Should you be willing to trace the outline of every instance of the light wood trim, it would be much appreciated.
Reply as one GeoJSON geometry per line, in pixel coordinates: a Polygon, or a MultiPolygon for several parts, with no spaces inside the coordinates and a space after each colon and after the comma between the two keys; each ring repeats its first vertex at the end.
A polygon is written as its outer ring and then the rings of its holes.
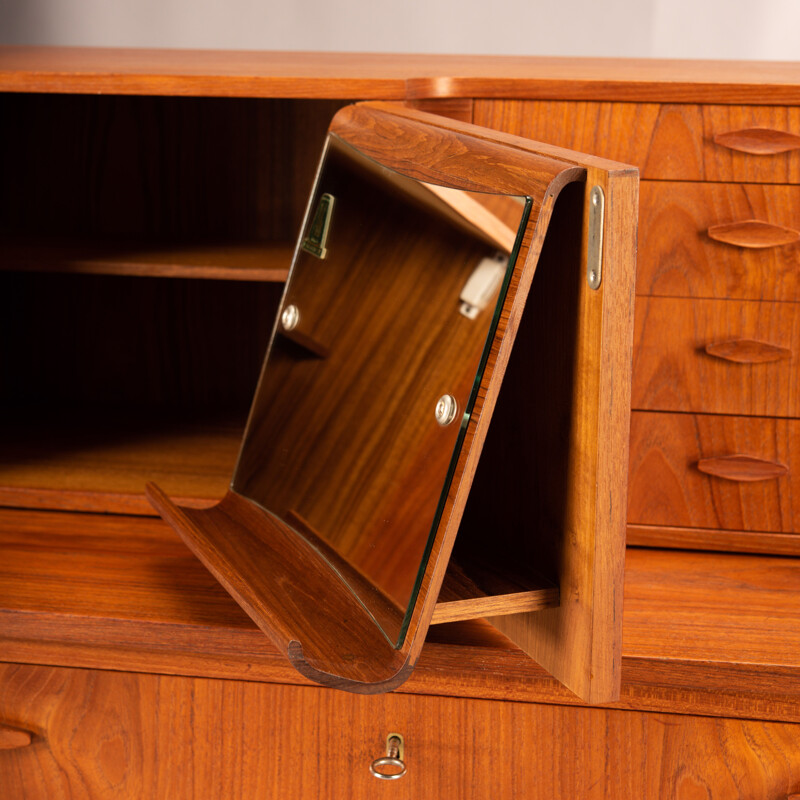
{"type": "Polygon", "coordinates": [[[557,586],[541,589],[453,601],[437,602],[431,621],[431,625],[483,618],[495,618],[499,615],[508,615],[539,611],[557,606],[559,602],[559,591],[557,586]]]}
{"type": "Polygon", "coordinates": [[[759,249],[777,247],[794,243],[800,240],[800,231],[758,220],[751,219],[712,226],[707,231],[709,237],[716,241],[739,247],[751,249],[759,249]]]}
{"type": "Polygon", "coordinates": [[[773,155],[800,149],[800,136],[786,131],[777,130],[766,128],[747,128],[714,135],[714,142],[719,145],[735,151],[757,155],[773,155]]]}
{"type": "Polygon", "coordinates": [[[697,462],[697,469],[706,474],[727,480],[742,482],[752,482],[775,479],[788,474],[789,470],[785,465],[775,462],[751,456],[738,454],[702,459],[697,462]]]}
{"type": "Polygon", "coordinates": [[[748,339],[733,339],[707,344],[704,349],[708,355],[731,362],[745,364],[754,364],[769,363],[792,358],[792,350],[765,342],[748,339]]]}
{"type": "Polygon", "coordinates": [[[442,586],[430,625],[487,617],[536,611],[558,606],[560,598],[559,587],[539,576],[536,586],[531,586],[531,581],[487,570],[485,565],[471,564],[469,570],[465,570],[451,559],[442,586]]]}

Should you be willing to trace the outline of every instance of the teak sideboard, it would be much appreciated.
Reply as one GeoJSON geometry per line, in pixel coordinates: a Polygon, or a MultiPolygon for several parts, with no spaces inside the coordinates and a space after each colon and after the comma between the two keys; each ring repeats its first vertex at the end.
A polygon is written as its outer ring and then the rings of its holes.
{"type": "Polygon", "coordinates": [[[336,55],[6,48],[0,51],[0,279],[3,283],[0,494],[0,792],[2,798],[363,798],[367,797],[690,798],[784,800],[800,790],[800,381],[800,65],[568,59],[336,55]],[[582,703],[499,634],[479,621],[433,627],[412,678],[392,694],[368,697],[312,686],[284,662],[255,626],[145,502],[144,481],[155,480],[183,504],[205,505],[224,495],[324,134],[335,111],[352,100],[396,100],[433,113],[638,166],[641,175],[621,700],[595,708],[582,703]],[[380,783],[368,771],[392,731],[404,735],[407,776],[380,783]]]}

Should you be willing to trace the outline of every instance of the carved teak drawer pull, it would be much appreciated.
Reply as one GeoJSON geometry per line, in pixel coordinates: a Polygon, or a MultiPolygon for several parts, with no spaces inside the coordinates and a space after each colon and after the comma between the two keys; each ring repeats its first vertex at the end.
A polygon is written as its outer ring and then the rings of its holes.
{"type": "Polygon", "coordinates": [[[723,224],[710,227],[707,232],[711,239],[727,244],[745,248],[752,248],[756,249],[774,247],[791,244],[800,240],[800,231],[772,224],[758,220],[745,220],[738,222],[723,224]]]}
{"type": "Polygon", "coordinates": [[[27,731],[11,727],[0,723],[0,750],[18,749],[30,745],[32,740],[32,734],[27,731]]]}
{"type": "Polygon", "coordinates": [[[800,136],[788,132],[765,128],[749,128],[717,134],[714,138],[715,143],[730,149],[740,152],[757,155],[772,155],[786,152],[800,148],[800,136]]]}
{"type": "Polygon", "coordinates": [[[745,455],[736,454],[714,458],[702,459],[697,462],[697,469],[706,474],[723,479],[740,482],[750,482],[774,479],[788,474],[789,470],[785,465],[745,455]]]}
{"type": "Polygon", "coordinates": [[[791,358],[793,352],[789,349],[768,343],[755,340],[741,339],[736,339],[706,344],[705,351],[708,355],[728,361],[745,364],[754,364],[774,362],[791,358]]]}

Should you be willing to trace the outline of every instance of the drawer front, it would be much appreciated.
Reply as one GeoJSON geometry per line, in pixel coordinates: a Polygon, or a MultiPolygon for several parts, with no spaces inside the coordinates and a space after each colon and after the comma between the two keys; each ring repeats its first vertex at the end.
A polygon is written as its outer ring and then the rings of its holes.
{"type": "Polygon", "coordinates": [[[744,415],[800,417],[800,304],[725,300],[694,300],[683,298],[638,297],[636,301],[632,403],[634,409],[744,415]]]}
{"type": "Polygon", "coordinates": [[[636,165],[644,178],[668,180],[800,183],[800,108],[780,106],[747,106],[553,101],[477,100],[474,107],[474,120],[476,124],[515,133],[536,140],[636,165]]]}
{"type": "Polygon", "coordinates": [[[800,187],[788,186],[651,182],[645,181],[640,186],[639,244],[636,292],[641,295],[800,301],[800,187]]]}
{"type": "Polygon", "coordinates": [[[528,800],[651,798],[782,799],[800,788],[800,732],[797,725],[611,710],[406,695],[367,697],[316,688],[10,665],[0,668],[0,720],[22,723],[36,734],[31,745],[0,751],[0,780],[8,800],[88,798],[142,798],[251,800],[255,798],[452,798],[524,797],[528,800]],[[380,781],[369,774],[368,764],[382,753],[388,731],[404,734],[407,775],[396,781],[380,781]]]}
{"type": "Polygon", "coordinates": [[[628,522],[632,524],[725,529],[743,531],[793,532],[800,529],[800,421],[769,418],[681,414],[636,411],[632,414],[628,522]]]}

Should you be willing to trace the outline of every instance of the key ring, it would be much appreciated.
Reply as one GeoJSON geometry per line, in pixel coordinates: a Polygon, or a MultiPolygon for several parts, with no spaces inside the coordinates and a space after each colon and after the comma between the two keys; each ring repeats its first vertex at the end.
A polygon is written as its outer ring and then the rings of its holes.
{"type": "Polygon", "coordinates": [[[391,733],[387,736],[386,745],[386,756],[376,759],[371,763],[369,768],[372,775],[382,780],[395,780],[401,778],[406,774],[407,768],[405,762],[402,760],[404,755],[404,740],[401,734],[391,733]],[[392,772],[387,772],[381,771],[381,767],[393,767],[400,771],[392,772]]]}

